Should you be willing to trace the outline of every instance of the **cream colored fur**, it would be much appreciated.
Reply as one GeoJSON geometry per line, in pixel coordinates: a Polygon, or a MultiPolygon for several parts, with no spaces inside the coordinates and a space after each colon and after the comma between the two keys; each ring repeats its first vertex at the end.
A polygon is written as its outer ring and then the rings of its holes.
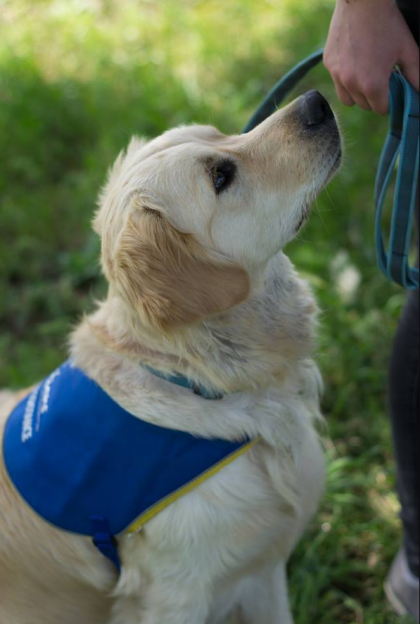
{"type": "MultiPolygon", "coordinates": [[[[87,539],[57,531],[35,516],[20,499],[0,468],[0,624],[220,624],[237,611],[245,624],[293,624],[288,602],[286,564],[304,530],[316,511],[324,488],[324,459],[314,424],[319,417],[320,375],[312,359],[315,343],[316,306],[307,285],[299,279],[282,249],[296,234],[313,199],[334,174],[340,147],[339,131],[332,122],[310,134],[302,128],[298,102],[278,113],[248,136],[226,137],[211,127],[179,128],[148,144],[135,139],[113,169],[94,224],[103,242],[103,268],[110,285],[108,297],[92,316],[85,318],[70,339],[70,353],[76,363],[134,416],[162,426],[233,441],[261,437],[263,441],[216,476],[159,515],[134,537],[119,536],[123,570],[120,578],[87,539]],[[176,372],[228,393],[222,401],[208,401],[150,375],[140,364],[147,364],[167,373],[176,372]],[[213,185],[214,167],[226,158],[234,162],[238,170],[231,186],[217,197],[213,185]]],[[[0,392],[0,428],[21,396],[0,392]]]]}

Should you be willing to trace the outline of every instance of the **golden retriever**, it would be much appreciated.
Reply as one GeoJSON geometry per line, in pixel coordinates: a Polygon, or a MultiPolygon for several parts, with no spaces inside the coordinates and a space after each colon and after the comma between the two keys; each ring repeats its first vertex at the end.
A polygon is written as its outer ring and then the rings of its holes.
{"type": "MultiPolygon", "coordinates": [[[[211,479],[167,508],[135,535],[118,537],[123,568],[120,576],[87,538],[62,532],[36,516],[18,496],[0,463],[0,624],[220,624],[237,612],[245,624],[292,624],[285,565],[307,525],[316,512],[324,490],[325,463],[315,424],[320,417],[319,401],[321,378],[312,358],[316,342],[316,305],[308,286],[299,278],[283,250],[304,224],[313,200],[338,171],[342,154],[339,128],[328,104],[318,92],[310,92],[273,116],[248,135],[227,137],[212,127],[180,127],[150,142],[134,139],[113,167],[93,225],[102,240],[102,266],[110,287],[108,297],[80,324],[70,339],[70,353],[75,364],[134,416],[154,424],[204,437],[238,441],[247,437],[261,441],[211,479]],[[208,401],[151,374],[145,365],[167,374],[178,373],[226,395],[221,401],[208,401]]],[[[0,394],[0,428],[22,395],[6,392],[0,394]]]]}

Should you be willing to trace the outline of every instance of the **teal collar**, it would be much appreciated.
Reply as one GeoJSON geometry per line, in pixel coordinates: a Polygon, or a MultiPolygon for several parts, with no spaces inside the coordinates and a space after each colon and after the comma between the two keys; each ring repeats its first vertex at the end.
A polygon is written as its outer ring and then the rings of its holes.
{"type": "Polygon", "coordinates": [[[144,365],[143,366],[146,370],[155,376],[174,385],[190,390],[195,394],[207,400],[220,400],[224,398],[224,393],[211,390],[200,384],[193,382],[183,375],[169,375],[148,366],[144,365]]]}

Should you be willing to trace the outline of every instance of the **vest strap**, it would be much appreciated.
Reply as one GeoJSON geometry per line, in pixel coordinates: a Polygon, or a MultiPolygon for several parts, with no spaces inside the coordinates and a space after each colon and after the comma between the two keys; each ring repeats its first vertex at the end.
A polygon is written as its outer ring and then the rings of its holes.
{"type": "Polygon", "coordinates": [[[121,573],[121,563],[119,555],[117,541],[110,531],[108,522],[105,518],[93,516],[91,519],[93,539],[93,543],[100,552],[114,564],[119,574],[121,573]]]}

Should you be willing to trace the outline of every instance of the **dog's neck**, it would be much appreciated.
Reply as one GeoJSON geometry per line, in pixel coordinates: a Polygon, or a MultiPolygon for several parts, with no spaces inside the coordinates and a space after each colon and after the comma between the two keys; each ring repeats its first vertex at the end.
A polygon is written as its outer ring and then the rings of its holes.
{"type": "Polygon", "coordinates": [[[109,352],[168,374],[183,374],[210,388],[228,393],[265,387],[282,380],[292,374],[300,364],[310,358],[313,351],[316,320],[316,308],[312,295],[306,285],[298,278],[289,261],[284,255],[279,255],[270,265],[264,280],[254,292],[250,300],[228,313],[215,317],[195,326],[166,336],[152,331],[141,323],[139,318],[119,296],[110,292],[108,299],[101,304],[97,312],[85,320],[73,336],[72,353],[77,355],[77,363],[82,366],[92,358],[92,352],[109,352]]]}

